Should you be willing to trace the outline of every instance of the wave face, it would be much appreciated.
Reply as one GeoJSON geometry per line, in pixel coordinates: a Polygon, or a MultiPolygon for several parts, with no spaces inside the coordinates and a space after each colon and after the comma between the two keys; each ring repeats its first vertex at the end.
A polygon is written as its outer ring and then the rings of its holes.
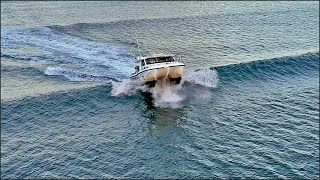
{"type": "Polygon", "coordinates": [[[1,178],[7,179],[199,179],[319,179],[319,2],[213,2],[166,2],[162,1],[138,2],[46,2],[6,2],[1,2],[1,178]],[[153,90],[128,79],[134,65],[134,59],[138,52],[136,37],[142,53],[151,52],[164,52],[181,54],[187,67],[180,85],[173,86],[161,81],[153,90]]]}
{"type": "Polygon", "coordinates": [[[216,67],[210,69],[216,69],[219,74],[220,80],[224,82],[235,82],[244,81],[252,79],[267,80],[278,80],[282,78],[289,78],[293,76],[311,76],[316,77],[319,73],[319,51],[314,53],[308,53],[300,55],[292,56],[286,56],[272,59],[264,60],[260,60],[247,63],[243,63],[231,65],[216,67]]]}

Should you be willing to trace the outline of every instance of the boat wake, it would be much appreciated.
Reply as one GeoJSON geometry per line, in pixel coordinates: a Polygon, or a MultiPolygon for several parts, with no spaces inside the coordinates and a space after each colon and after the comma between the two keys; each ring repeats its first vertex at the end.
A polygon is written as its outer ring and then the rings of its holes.
{"type": "Polygon", "coordinates": [[[121,80],[115,77],[110,77],[112,76],[105,75],[102,73],[98,73],[87,71],[78,71],[70,69],[59,67],[53,66],[49,66],[45,69],[44,73],[45,75],[52,76],[63,76],[69,80],[72,81],[88,81],[104,83],[117,82],[121,81],[121,80]]]}
{"type": "MultiPolygon", "coordinates": [[[[72,81],[94,81],[99,80],[99,77],[108,77],[110,79],[120,79],[127,78],[131,71],[134,64],[133,61],[133,55],[124,51],[122,48],[107,43],[95,41],[71,35],[46,27],[40,27],[38,28],[32,28],[1,31],[1,57],[20,60],[24,61],[28,61],[35,66],[43,67],[46,75],[63,76],[72,81]]],[[[106,78],[102,78],[104,82],[106,78]]]]}

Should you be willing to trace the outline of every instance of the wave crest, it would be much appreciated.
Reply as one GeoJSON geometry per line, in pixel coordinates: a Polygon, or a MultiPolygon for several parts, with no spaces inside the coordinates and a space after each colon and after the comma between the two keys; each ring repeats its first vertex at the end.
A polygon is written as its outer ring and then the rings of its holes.
{"type": "Polygon", "coordinates": [[[182,79],[182,82],[188,82],[211,88],[216,88],[218,85],[219,80],[217,71],[216,70],[212,68],[213,69],[205,69],[197,70],[193,72],[189,72],[184,75],[182,79]]]}

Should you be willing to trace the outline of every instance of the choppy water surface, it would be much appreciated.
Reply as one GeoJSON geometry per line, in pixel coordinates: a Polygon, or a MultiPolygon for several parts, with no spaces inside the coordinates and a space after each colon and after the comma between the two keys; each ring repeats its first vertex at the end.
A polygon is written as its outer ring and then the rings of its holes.
{"type": "Polygon", "coordinates": [[[319,178],[319,2],[126,2],[1,2],[1,178],[241,178],[319,178]],[[182,54],[187,70],[180,86],[159,85],[156,89],[148,89],[128,80],[137,52],[136,36],[143,53],[152,52],[168,52],[182,54]]]}

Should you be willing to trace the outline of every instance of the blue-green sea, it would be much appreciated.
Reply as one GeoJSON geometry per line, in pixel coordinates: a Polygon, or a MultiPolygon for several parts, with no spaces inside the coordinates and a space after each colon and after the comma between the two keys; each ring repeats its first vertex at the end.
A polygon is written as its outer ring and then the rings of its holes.
{"type": "Polygon", "coordinates": [[[280,1],[276,2],[250,1],[135,1],[38,1],[1,1],[1,179],[45,179],[110,179],[230,179],[239,178],[262,179],[319,179],[319,1],[280,1]],[[181,54],[186,70],[180,85],[148,88],[127,78],[134,70],[135,58],[138,54],[138,44],[142,54],[155,53],[166,53],[181,54]]]}

